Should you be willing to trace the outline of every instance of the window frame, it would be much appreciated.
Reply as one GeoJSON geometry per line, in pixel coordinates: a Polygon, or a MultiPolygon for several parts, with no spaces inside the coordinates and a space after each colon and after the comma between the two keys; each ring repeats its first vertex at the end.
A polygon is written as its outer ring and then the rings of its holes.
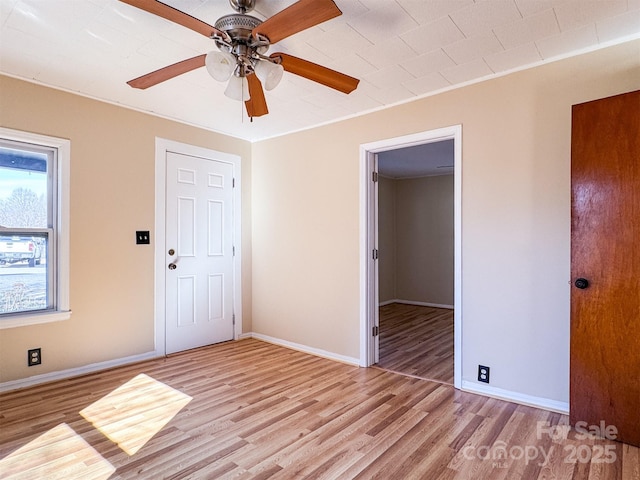
{"type": "Polygon", "coordinates": [[[55,302],[56,308],[47,310],[19,312],[0,317],[0,329],[4,329],[66,320],[70,318],[71,312],[69,305],[69,230],[70,153],[71,149],[70,140],[0,127],[0,139],[15,142],[24,143],[57,151],[54,176],[55,187],[51,204],[55,211],[53,216],[55,222],[52,247],[50,257],[55,264],[55,273],[53,292],[56,297],[55,302]]]}

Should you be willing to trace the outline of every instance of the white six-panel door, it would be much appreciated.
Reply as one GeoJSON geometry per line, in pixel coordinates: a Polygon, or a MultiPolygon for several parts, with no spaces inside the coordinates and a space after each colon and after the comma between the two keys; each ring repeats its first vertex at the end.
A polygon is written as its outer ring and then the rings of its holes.
{"type": "Polygon", "coordinates": [[[166,336],[166,354],[234,339],[233,298],[233,164],[226,162],[178,153],[166,152],[166,229],[165,236],[166,336]]]}

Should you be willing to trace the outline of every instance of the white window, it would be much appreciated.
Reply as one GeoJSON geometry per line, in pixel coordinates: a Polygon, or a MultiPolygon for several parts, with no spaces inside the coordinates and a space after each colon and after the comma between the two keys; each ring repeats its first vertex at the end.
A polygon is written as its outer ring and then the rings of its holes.
{"type": "Polygon", "coordinates": [[[67,140],[0,128],[0,328],[9,328],[68,319],[70,315],[68,282],[69,272],[69,211],[68,207],[70,144],[67,140]]]}

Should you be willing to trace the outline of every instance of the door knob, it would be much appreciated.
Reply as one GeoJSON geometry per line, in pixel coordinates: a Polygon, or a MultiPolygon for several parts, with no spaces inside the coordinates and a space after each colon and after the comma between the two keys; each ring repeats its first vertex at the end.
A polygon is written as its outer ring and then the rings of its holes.
{"type": "Polygon", "coordinates": [[[576,279],[574,284],[577,288],[581,289],[585,289],[589,286],[589,282],[587,279],[583,278],[580,278],[576,279]]]}
{"type": "Polygon", "coordinates": [[[174,263],[170,263],[168,266],[169,269],[171,270],[175,270],[177,267],[178,266],[174,263]]]}

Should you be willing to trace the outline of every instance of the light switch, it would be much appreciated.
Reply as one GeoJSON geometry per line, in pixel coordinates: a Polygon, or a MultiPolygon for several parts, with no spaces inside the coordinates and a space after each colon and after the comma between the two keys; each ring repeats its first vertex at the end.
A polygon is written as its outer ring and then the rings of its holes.
{"type": "Polygon", "coordinates": [[[150,244],[150,232],[148,231],[136,231],[136,244],[150,244]]]}

